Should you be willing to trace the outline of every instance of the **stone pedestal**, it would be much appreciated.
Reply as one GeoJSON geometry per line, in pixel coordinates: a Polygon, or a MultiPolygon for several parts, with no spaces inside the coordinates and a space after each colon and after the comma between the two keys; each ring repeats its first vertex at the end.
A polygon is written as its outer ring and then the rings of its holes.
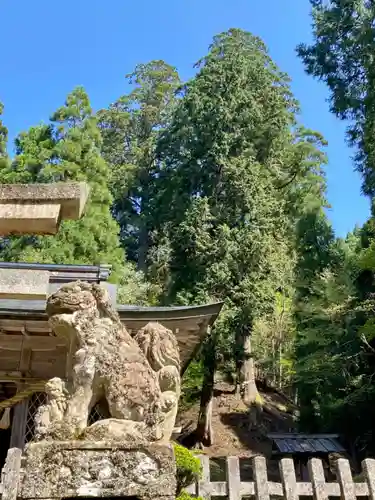
{"type": "Polygon", "coordinates": [[[39,499],[58,500],[85,497],[115,497],[119,498],[134,497],[140,500],[174,500],[176,488],[176,475],[174,454],[171,446],[153,444],[133,447],[128,444],[78,441],[70,442],[49,442],[45,441],[28,445],[25,451],[22,464],[22,476],[18,498],[23,499],[39,499]]]}

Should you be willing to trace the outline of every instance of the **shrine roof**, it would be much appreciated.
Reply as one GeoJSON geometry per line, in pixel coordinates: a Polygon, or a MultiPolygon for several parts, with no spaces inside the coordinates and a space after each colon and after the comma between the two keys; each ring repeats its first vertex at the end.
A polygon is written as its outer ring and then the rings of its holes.
{"type": "MultiPolygon", "coordinates": [[[[45,297],[53,293],[66,283],[80,280],[99,284],[107,289],[113,306],[117,309],[121,320],[130,334],[134,334],[148,323],[154,321],[162,324],[174,332],[179,343],[182,368],[183,373],[207,334],[207,330],[215,321],[223,306],[222,302],[204,305],[157,307],[149,307],[121,304],[116,304],[117,286],[108,282],[111,271],[111,266],[105,265],[92,266],[84,265],[65,265],[30,263],[14,263],[0,262],[0,270],[19,270],[22,277],[22,270],[49,273],[48,292],[45,297]]],[[[6,357],[8,365],[13,371],[17,371],[15,359],[17,358],[18,343],[24,347],[25,341],[31,351],[39,352],[38,349],[57,348],[57,341],[50,329],[46,312],[46,298],[32,298],[15,297],[9,298],[4,293],[0,300],[0,372],[1,364],[5,365],[2,354],[6,357]],[[15,353],[11,360],[11,352],[15,353]]]]}
{"type": "MultiPolygon", "coordinates": [[[[171,306],[155,307],[120,304],[116,307],[121,318],[128,317],[132,318],[141,317],[155,317],[155,319],[167,316],[173,318],[181,317],[204,316],[211,315],[216,317],[219,313],[223,305],[222,301],[204,305],[180,306],[171,306]]],[[[6,299],[0,299],[0,315],[9,315],[13,317],[29,315],[39,315],[46,316],[45,310],[46,306],[46,301],[42,300],[28,300],[6,299]]]]}
{"type": "MultiPolygon", "coordinates": [[[[181,373],[185,372],[191,361],[195,356],[207,334],[208,329],[215,321],[222,308],[223,303],[217,303],[200,306],[166,307],[143,307],[128,305],[118,305],[117,309],[121,320],[130,334],[134,334],[148,323],[153,321],[161,323],[175,333],[180,348],[181,364],[181,373]]],[[[24,347],[26,341],[31,350],[37,352],[39,348],[45,351],[52,350],[58,347],[57,339],[53,335],[49,326],[45,309],[45,301],[15,300],[0,299],[0,370],[2,365],[8,364],[11,371],[18,371],[19,356],[16,339],[18,338],[20,347],[24,347]],[[14,359],[10,364],[8,355],[13,352],[14,359]],[[2,354],[6,357],[7,361],[2,359],[2,354]]],[[[44,378],[36,370],[34,377],[44,378]]],[[[46,356],[52,357],[47,351],[46,356]]]]}
{"type": "Polygon", "coordinates": [[[275,452],[280,453],[285,455],[306,454],[312,455],[317,454],[342,453],[346,451],[339,441],[339,435],[335,434],[311,434],[289,433],[281,434],[275,433],[271,433],[266,436],[272,440],[275,452]]]}

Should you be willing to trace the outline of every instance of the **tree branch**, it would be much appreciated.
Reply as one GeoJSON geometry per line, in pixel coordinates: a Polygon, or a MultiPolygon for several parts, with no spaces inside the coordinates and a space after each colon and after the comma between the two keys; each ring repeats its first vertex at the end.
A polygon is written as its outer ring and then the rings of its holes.
{"type": "Polygon", "coordinates": [[[371,352],[375,353],[375,349],[369,344],[364,334],[360,334],[362,335],[360,337],[362,341],[365,345],[371,352]]]}

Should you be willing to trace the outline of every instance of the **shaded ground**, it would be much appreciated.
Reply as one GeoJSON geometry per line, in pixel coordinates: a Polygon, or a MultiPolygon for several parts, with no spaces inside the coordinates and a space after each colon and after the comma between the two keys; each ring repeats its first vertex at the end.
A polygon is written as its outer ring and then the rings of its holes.
{"type": "MultiPolygon", "coordinates": [[[[222,457],[234,455],[241,457],[249,457],[260,454],[270,457],[271,453],[271,444],[266,437],[267,432],[287,432],[294,429],[294,422],[292,413],[295,409],[290,401],[281,394],[266,388],[260,388],[260,393],[263,400],[263,409],[260,425],[255,428],[250,428],[247,406],[234,394],[234,386],[221,382],[215,385],[212,420],[214,437],[214,444],[210,447],[204,449],[204,453],[212,457],[222,457]]],[[[177,425],[182,426],[182,443],[188,445],[189,435],[195,430],[199,409],[198,403],[178,415],[177,425]]]]}

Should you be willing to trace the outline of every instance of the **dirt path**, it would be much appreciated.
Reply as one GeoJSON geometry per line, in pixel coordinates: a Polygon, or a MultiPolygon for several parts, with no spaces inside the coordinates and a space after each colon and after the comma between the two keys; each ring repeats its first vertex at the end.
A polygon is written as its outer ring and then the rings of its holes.
{"type": "MultiPolygon", "coordinates": [[[[250,429],[246,405],[234,394],[234,387],[222,382],[215,385],[215,393],[213,407],[213,421],[214,445],[205,449],[204,453],[212,457],[223,457],[233,455],[244,457],[249,457],[259,454],[271,457],[271,443],[266,437],[267,432],[287,432],[295,426],[292,416],[293,409],[289,401],[279,393],[270,390],[266,391],[259,390],[262,397],[265,409],[263,412],[261,425],[256,429],[250,429]]],[[[179,414],[177,424],[183,428],[182,436],[188,436],[196,427],[199,405],[197,404],[179,414]]]]}

